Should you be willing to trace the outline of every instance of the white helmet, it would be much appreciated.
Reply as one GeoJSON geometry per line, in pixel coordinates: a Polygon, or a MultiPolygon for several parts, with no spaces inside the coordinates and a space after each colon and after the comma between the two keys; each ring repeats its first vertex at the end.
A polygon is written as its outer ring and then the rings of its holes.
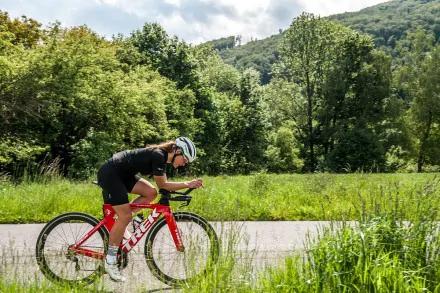
{"type": "Polygon", "coordinates": [[[190,163],[194,161],[196,157],[197,153],[196,148],[194,144],[189,138],[185,137],[180,137],[176,139],[176,146],[180,148],[181,149],[184,156],[186,156],[189,162],[190,163]]]}

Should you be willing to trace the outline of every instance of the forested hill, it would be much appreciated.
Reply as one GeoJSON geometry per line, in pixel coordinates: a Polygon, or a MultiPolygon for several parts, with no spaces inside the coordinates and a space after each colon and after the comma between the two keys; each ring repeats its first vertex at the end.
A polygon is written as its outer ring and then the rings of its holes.
{"type": "MultiPolygon", "coordinates": [[[[408,30],[420,27],[433,32],[438,39],[440,36],[440,0],[394,0],[363,9],[357,12],[349,12],[325,17],[329,20],[340,23],[362,33],[367,33],[373,35],[376,47],[380,48],[390,54],[394,56],[394,49],[398,40],[405,36],[408,30]]],[[[278,44],[283,34],[281,33],[262,40],[255,40],[240,46],[239,41],[231,37],[208,42],[220,50],[220,55],[225,62],[239,69],[252,67],[256,69],[261,73],[263,85],[271,79],[271,67],[278,56],[278,44]]]]}
{"type": "Polygon", "coordinates": [[[374,36],[375,42],[377,47],[384,46],[394,48],[397,40],[402,39],[405,35],[407,30],[420,27],[433,32],[437,38],[440,37],[440,0],[395,0],[364,9],[358,12],[339,14],[327,17],[329,20],[341,23],[357,31],[370,34],[374,36]]]}

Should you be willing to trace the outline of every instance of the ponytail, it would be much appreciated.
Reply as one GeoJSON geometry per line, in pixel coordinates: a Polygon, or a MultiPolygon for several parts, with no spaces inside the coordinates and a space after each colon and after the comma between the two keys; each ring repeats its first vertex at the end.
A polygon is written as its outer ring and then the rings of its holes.
{"type": "Polygon", "coordinates": [[[158,149],[162,150],[166,152],[171,152],[176,149],[176,145],[175,141],[168,141],[158,144],[150,144],[146,146],[146,148],[151,150],[154,149],[158,149]]]}

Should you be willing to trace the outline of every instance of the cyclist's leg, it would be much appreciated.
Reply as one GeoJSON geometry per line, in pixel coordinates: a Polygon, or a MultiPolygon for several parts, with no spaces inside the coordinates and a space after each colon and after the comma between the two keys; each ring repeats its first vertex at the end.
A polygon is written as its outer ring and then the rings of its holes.
{"type": "Polygon", "coordinates": [[[125,228],[132,219],[126,183],[128,181],[134,180],[134,176],[131,178],[121,178],[120,174],[112,167],[106,163],[100,170],[98,174],[98,181],[103,190],[102,194],[103,194],[104,203],[111,204],[113,208],[118,216],[118,218],[109,234],[109,245],[113,246],[121,243],[125,228]]]}
{"type": "Polygon", "coordinates": [[[98,173],[98,181],[103,190],[103,194],[104,202],[112,205],[118,217],[109,234],[109,244],[106,257],[105,258],[105,269],[113,280],[118,281],[125,281],[125,279],[120,273],[116,263],[117,257],[117,253],[125,231],[125,229],[132,218],[131,213],[131,209],[129,205],[128,195],[126,185],[126,178],[122,178],[117,171],[108,165],[104,165],[98,173]]]}
{"type": "MultiPolygon", "coordinates": [[[[132,201],[132,203],[139,204],[146,204],[152,202],[157,196],[157,191],[153,185],[149,182],[143,178],[139,178],[132,188],[131,193],[139,195],[139,197],[138,197],[132,201]]],[[[140,209],[133,209],[132,212],[134,213],[138,211],[140,209]]]]}
{"type": "Polygon", "coordinates": [[[115,246],[119,246],[122,240],[125,229],[132,219],[131,209],[128,203],[126,204],[118,205],[114,205],[112,206],[118,216],[117,220],[113,226],[109,234],[109,245],[115,246]]]}
{"type": "Polygon", "coordinates": [[[117,220],[113,226],[109,234],[109,244],[104,266],[106,271],[113,280],[119,282],[125,282],[126,278],[121,275],[116,263],[117,257],[117,253],[119,249],[119,245],[122,241],[125,230],[128,224],[132,218],[131,213],[131,209],[128,203],[120,205],[114,205],[112,206],[118,216],[117,220]]]}

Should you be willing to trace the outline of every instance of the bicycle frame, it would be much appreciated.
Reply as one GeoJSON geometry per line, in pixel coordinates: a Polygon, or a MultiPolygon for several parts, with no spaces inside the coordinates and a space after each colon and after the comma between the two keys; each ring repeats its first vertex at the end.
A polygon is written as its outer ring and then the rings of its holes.
{"type": "MultiPolygon", "coordinates": [[[[140,239],[145,235],[162,214],[164,214],[165,219],[170,231],[175,244],[178,251],[184,251],[184,248],[181,236],[176,223],[170,206],[166,206],[159,203],[153,204],[130,204],[131,209],[139,208],[144,209],[152,209],[152,211],[149,215],[139,226],[128,240],[120,245],[120,249],[126,253],[128,253],[138,244],[140,239]]],[[[95,251],[81,247],[81,245],[103,226],[110,232],[116,220],[115,217],[116,213],[110,204],[103,204],[104,219],[100,221],[98,225],[91,230],[80,240],[69,248],[73,253],[103,260],[105,256],[104,253],[95,251]]]]}

